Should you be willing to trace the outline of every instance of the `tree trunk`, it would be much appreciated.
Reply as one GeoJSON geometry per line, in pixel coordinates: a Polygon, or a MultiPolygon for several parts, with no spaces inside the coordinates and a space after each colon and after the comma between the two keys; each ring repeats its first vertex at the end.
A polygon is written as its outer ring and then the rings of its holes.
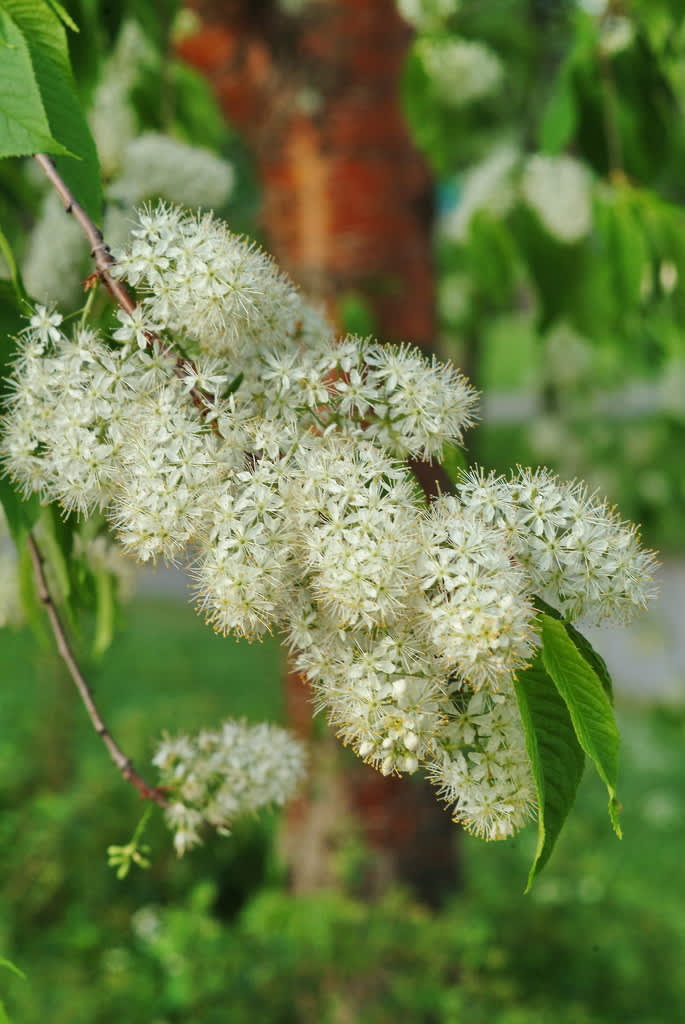
{"type": "MultiPolygon", "coordinates": [[[[286,4],[257,0],[193,0],[202,24],[181,46],[181,54],[208,77],[229,121],[240,131],[252,151],[263,192],[262,222],[269,250],[309,297],[323,301],[334,318],[338,299],[350,294],[362,299],[381,340],[412,341],[429,349],[435,337],[435,311],[431,248],[432,184],[428,169],[409,138],[400,104],[400,78],[411,34],[390,0],[317,0],[297,4],[299,15],[284,14],[286,4]]],[[[424,901],[437,904],[456,883],[455,828],[426,783],[381,776],[362,764],[346,773],[344,788],[331,770],[325,743],[316,752],[318,799],[311,793],[295,807],[290,819],[289,840],[294,887],[303,889],[330,880],[330,848],[339,842],[347,827],[342,806],[354,812],[375,855],[367,886],[373,890],[392,878],[410,884],[424,901]]],[[[311,730],[311,715],[305,683],[294,673],[288,674],[287,693],[291,722],[303,733],[311,730]]]]}

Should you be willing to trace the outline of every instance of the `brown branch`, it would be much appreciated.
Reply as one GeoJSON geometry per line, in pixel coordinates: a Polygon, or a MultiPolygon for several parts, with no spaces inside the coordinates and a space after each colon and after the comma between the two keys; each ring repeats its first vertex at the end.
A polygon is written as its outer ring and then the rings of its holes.
{"type": "Polygon", "coordinates": [[[78,202],[59,174],[52,159],[44,154],[35,154],[35,159],[55,189],[63,203],[66,212],[71,214],[79,224],[91,246],[91,251],[99,276],[119,306],[129,314],[135,309],[136,303],[122,284],[111,275],[110,270],[115,262],[101,232],[78,202]]]}
{"type": "MultiPolygon", "coordinates": [[[[136,308],[137,304],[124,285],[109,273],[116,262],[104,240],[102,233],[79,203],[58,172],[52,159],[44,154],[34,154],[35,159],[55,189],[62,201],[66,212],[74,216],[91,246],[91,253],[97,269],[96,276],[101,279],[120,308],[130,314],[136,308]]],[[[194,387],[190,392],[193,402],[201,413],[205,413],[213,397],[194,387]]],[[[164,354],[176,354],[158,335],[147,331],[146,336],[150,345],[157,343],[164,354]]],[[[176,356],[176,374],[182,377],[193,367],[192,361],[182,356],[176,356]]],[[[212,421],[212,429],[217,430],[216,422],[212,421]]]]}
{"type": "MultiPolygon", "coordinates": [[[[104,743],[113,762],[124,779],[135,787],[143,799],[152,800],[163,808],[169,805],[163,790],[147,783],[135,770],[131,761],[117,745],[98,711],[91,688],[83,675],[68,640],[46,580],[42,554],[33,534],[29,533],[27,541],[33,565],[39,597],[46,610],[59,654],[65,664],[81,698],[95,731],[104,743]]],[[[101,232],[77,200],[59,174],[51,158],[44,154],[36,154],[35,158],[63,202],[66,211],[76,219],[91,247],[91,253],[97,269],[97,274],[121,309],[130,314],[136,307],[136,302],[123,284],[113,277],[110,271],[115,262],[101,232]]],[[[189,361],[179,357],[177,361],[177,372],[184,373],[189,361]]],[[[196,405],[202,401],[194,388],[192,396],[196,405]]],[[[150,342],[157,341],[166,349],[161,339],[150,336],[150,342]]]]}
{"type": "Polygon", "coordinates": [[[95,731],[104,743],[113,762],[124,779],[135,787],[143,799],[152,800],[162,807],[168,806],[168,801],[162,789],[150,785],[136,772],[131,761],[118,746],[104,722],[95,703],[92,690],[82,673],[68,639],[47,583],[44,567],[44,561],[33,535],[29,533],[27,540],[37,586],[39,599],[45,608],[56,643],[58,652],[65,664],[82,700],[95,731]]]}

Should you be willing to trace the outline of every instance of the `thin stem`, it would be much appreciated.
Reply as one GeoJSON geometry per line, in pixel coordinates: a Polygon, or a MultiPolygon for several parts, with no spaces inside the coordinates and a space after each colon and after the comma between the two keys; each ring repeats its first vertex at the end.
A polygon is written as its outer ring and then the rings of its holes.
{"type": "Polygon", "coordinates": [[[87,300],[83,307],[81,314],[79,323],[82,328],[84,327],[94,304],[96,293],[96,289],[92,287],[88,293],[87,300]]]}
{"type": "MultiPolygon", "coordinates": [[[[137,304],[124,285],[109,273],[116,262],[104,240],[102,233],[79,203],[60,175],[50,157],[44,154],[34,154],[35,159],[55,189],[62,201],[66,212],[75,217],[91,247],[91,253],[97,269],[97,276],[101,279],[120,308],[130,314],[136,308],[137,304]]],[[[205,414],[210,396],[206,396],[194,387],[190,392],[193,402],[201,413],[205,414]]],[[[177,354],[176,363],[176,373],[183,377],[193,365],[191,360],[177,354]]],[[[164,353],[175,354],[171,348],[156,334],[149,332],[146,336],[150,345],[156,342],[164,353]]],[[[212,421],[212,429],[218,431],[216,423],[212,421]]]]}
{"type": "Polygon", "coordinates": [[[111,275],[110,270],[115,262],[101,232],[78,202],[59,174],[52,159],[45,154],[35,154],[35,159],[55,189],[64,204],[66,212],[71,214],[79,224],[91,246],[91,251],[99,276],[119,306],[130,314],[135,308],[136,304],[123,284],[111,275]]]}
{"type": "Polygon", "coordinates": [[[619,99],[613,74],[610,57],[600,49],[598,59],[602,98],[602,110],[604,123],[608,165],[608,176],[610,181],[617,182],[625,180],[625,175],[623,159],[623,149],[619,121],[619,99]]]}
{"type": "MultiPolygon", "coordinates": [[[[29,533],[27,540],[40,599],[46,610],[59,654],[65,663],[95,730],[104,743],[113,762],[124,779],[133,785],[144,799],[151,800],[163,808],[169,805],[163,789],[152,786],[136,772],[131,761],[117,745],[99,713],[91,688],[82,673],[68,639],[46,580],[43,557],[33,534],[29,533]]],[[[101,232],[80,204],[59,174],[51,158],[44,154],[36,154],[35,158],[60,197],[67,213],[75,217],[91,247],[91,253],[97,269],[97,276],[101,279],[120,308],[130,314],[136,307],[136,302],[125,287],[111,275],[110,270],[115,262],[101,232]]],[[[206,410],[207,400],[197,389],[192,389],[191,395],[195,404],[202,410],[206,410]]],[[[192,363],[184,357],[177,357],[176,370],[180,375],[185,374],[192,363]]],[[[157,341],[164,351],[170,351],[160,338],[150,335],[150,343],[157,341]]],[[[92,301],[92,291],[85,306],[87,311],[92,301]]]]}
{"type": "Polygon", "coordinates": [[[163,808],[169,804],[162,789],[150,785],[136,772],[131,761],[118,746],[104,722],[96,705],[92,690],[82,673],[68,639],[47,583],[43,558],[33,535],[29,534],[27,540],[40,600],[45,608],[56,643],[58,652],[65,664],[81,698],[95,731],[105,744],[111,759],[124,779],[135,787],[143,799],[152,800],[163,808]]]}

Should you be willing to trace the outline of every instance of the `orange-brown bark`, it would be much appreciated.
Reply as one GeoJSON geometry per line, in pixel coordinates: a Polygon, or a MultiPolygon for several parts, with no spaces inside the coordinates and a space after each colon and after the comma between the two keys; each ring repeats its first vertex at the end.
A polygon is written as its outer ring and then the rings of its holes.
{"type": "Polygon", "coordinates": [[[307,292],[331,301],[349,289],[365,295],[374,313],[379,334],[389,340],[409,340],[429,347],[435,336],[432,266],[429,229],[431,184],[428,168],[410,140],[400,104],[400,80],[410,34],[390,0],[332,0],[307,4],[300,19],[283,18],[274,4],[207,1],[194,4],[203,19],[202,27],[182,44],[181,53],[208,76],[228,118],[243,134],[254,153],[263,191],[263,224],[273,256],[307,292]]]}

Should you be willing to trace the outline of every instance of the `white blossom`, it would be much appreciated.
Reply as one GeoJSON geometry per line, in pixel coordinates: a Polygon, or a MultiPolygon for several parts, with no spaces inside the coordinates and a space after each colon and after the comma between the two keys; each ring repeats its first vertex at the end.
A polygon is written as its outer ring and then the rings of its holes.
{"type": "Polygon", "coordinates": [[[476,690],[485,686],[497,691],[509,684],[514,671],[526,665],[531,656],[533,632],[531,622],[534,612],[527,592],[525,576],[512,559],[505,533],[462,506],[456,498],[447,495],[434,502],[425,526],[424,552],[418,569],[427,604],[425,631],[440,661],[449,672],[455,673],[476,690]]]}
{"type": "Polygon", "coordinates": [[[503,77],[503,66],[498,56],[486,45],[478,41],[453,38],[432,38],[424,37],[419,40],[416,48],[425,69],[441,99],[450,106],[461,107],[489,95],[499,87],[503,77]]]}
{"type": "Polygon", "coordinates": [[[515,175],[521,160],[520,151],[508,142],[497,146],[479,163],[469,169],[465,175],[457,205],[442,218],[440,228],[445,237],[461,242],[467,238],[472,219],[480,211],[484,211],[496,218],[504,217],[513,206],[517,198],[515,175]]]}
{"type": "Polygon", "coordinates": [[[230,233],[223,223],[208,215],[196,217],[171,206],[159,205],[139,214],[139,224],[132,232],[132,242],[127,252],[121,254],[115,272],[147,295],[143,304],[153,320],[163,320],[170,331],[178,332],[197,344],[200,349],[215,355],[230,355],[248,344],[275,342],[293,333],[297,320],[297,292],[268,257],[255,246],[230,233]]]}
{"type": "Polygon", "coordinates": [[[89,119],[91,129],[96,142],[100,163],[105,179],[115,175],[120,167],[126,147],[137,131],[137,119],[129,97],[142,69],[154,59],[154,51],[137,22],[128,18],[122,25],[113,52],[104,66],[103,73],[95,91],[89,119]]]}
{"type": "Polygon", "coordinates": [[[520,470],[509,479],[471,475],[458,488],[460,497],[475,514],[501,526],[508,534],[513,552],[528,576],[530,589],[545,596],[570,619],[591,614],[597,621],[609,617],[625,621],[655,595],[654,572],[657,561],[652,553],[641,548],[636,527],[620,521],[616,513],[577,482],[563,483],[546,470],[520,470]]]}
{"type": "Polygon", "coordinates": [[[524,200],[533,209],[548,232],[562,242],[570,244],[577,242],[590,233],[592,226],[592,210],[591,179],[585,165],[569,155],[549,156],[539,154],[530,157],[525,163],[521,185],[524,200]]]}
{"type": "Polygon", "coordinates": [[[131,140],[123,151],[120,170],[109,190],[109,195],[131,208],[145,199],[159,196],[169,201],[194,206],[199,205],[210,208],[222,205],[230,194],[234,181],[234,172],[231,164],[204,148],[187,144],[160,133],[146,132],[131,140]]]}
{"type": "Polygon", "coordinates": [[[87,256],[87,249],[80,227],[74,219],[66,214],[64,207],[56,193],[50,192],[43,199],[36,222],[28,240],[27,250],[22,265],[22,274],[27,291],[37,300],[69,306],[77,303],[82,291],[81,280],[85,275],[83,270],[87,256]]]}
{"type": "Polygon", "coordinates": [[[284,729],[266,724],[249,725],[242,721],[228,721],[218,730],[205,730],[194,736],[165,737],[159,744],[153,760],[159,771],[160,785],[168,789],[172,796],[165,814],[169,826],[175,833],[175,845],[179,856],[201,841],[200,831],[204,822],[226,833],[237,818],[252,813],[269,804],[281,805],[290,797],[304,776],[305,757],[302,745],[284,729]]]}
{"type": "Polygon", "coordinates": [[[442,22],[461,8],[461,0],[397,0],[397,6],[400,13],[409,23],[420,29],[427,29],[442,22]]]}
{"type": "Polygon", "coordinates": [[[465,701],[444,732],[440,755],[428,766],[429,774],[441,797],[451,806],[454,819],[475,835],[492,840],[510,837],[535,816],[536,796],[523,730],[515,700],[502,695],[487,695],[481,691],[465,701]]]}

